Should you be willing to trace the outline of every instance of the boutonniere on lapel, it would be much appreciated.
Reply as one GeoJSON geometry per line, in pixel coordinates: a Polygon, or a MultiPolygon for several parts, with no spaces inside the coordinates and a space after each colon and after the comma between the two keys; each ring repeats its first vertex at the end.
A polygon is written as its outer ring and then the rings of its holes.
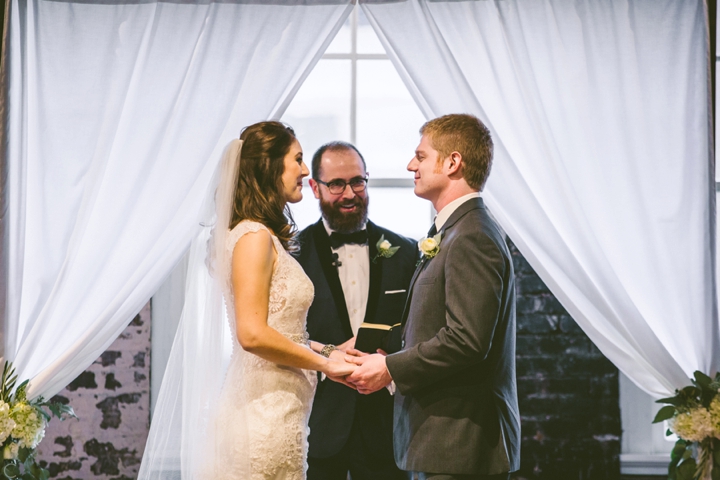
{"type": "Polygon", "coordinates": [[[378,258],[389,258],[393,256],[400,248],[400,246],[393,246],[389,241],[384,239],[384,235],[381,236],[376,245],[377,253],[372,260],[375,264],[378,258]]]}
{"type": "Polygon", "coordinates": [[[435,236],[431,237],[426,237],[422,239],[418,242],[418,247],[422,255],[421,259],[418,261],[418,265],[425,260],[431,259],[439,253],[440,249],[440,245],[442,237],[442,232],[438,232],[435,236]]]}

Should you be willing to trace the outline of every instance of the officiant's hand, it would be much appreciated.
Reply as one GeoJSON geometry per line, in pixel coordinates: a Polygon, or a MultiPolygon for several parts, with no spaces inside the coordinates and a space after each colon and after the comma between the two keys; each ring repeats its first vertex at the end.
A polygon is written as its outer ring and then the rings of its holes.
{"type": "Polygon", "coordinates": [[[336,347],[339,351],[347,353],[349,349],[350,350],[354,349],[356,337],[354,335],[352,338],[341,344],[336,347]]]}
{"type": "Polygon", "coordinates": [[[392,378],[386,366],[385,356],[380,354],[366,355],[368,354],[359,357],[347,355],[345,360],[358,366],[354,373],[347,377],[346,381],[355,385],[359,393],[368,394],[381,390],[392,382],[392,378]]]}

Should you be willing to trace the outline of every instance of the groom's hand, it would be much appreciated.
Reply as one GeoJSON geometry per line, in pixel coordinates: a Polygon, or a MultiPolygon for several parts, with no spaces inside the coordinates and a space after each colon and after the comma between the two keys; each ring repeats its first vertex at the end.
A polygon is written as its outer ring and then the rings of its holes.
{"type": "Polygon", "coordinates": [[[392,378],[386,366],[385,356],[378,354],[372,354],[359,357],[350,356],[346,356],[346,361],[358,365],[358,368],[351,375],[346,378],[346,381],[355,385],[359,393],[368,394],[381,390],[392,382],[392,378]]]}

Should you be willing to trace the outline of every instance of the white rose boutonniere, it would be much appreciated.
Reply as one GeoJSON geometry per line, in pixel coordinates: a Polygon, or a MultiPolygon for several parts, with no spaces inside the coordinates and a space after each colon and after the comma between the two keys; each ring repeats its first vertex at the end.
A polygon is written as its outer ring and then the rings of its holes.
{"type": "Polygon", "coordinates": [[[441,232],[432,237],[428,237],[421,239],[418,243],[418,247],[423,256],[421,260],[426,259],[431,259],[439,253],[440,249],[440,245],[442,237],[442,232],[441,232]]]}
{"type": "Polygon", "coordinates": [[[384,239],[384,235],[381,236],[376,245],[377,251],[376,256],[372,259],[373,263],[376,263],[377,259],[382,257],[385,258],[389,258],[393,256],[400,248],[400,246],[393,246],[389,241],[384,239]]]}

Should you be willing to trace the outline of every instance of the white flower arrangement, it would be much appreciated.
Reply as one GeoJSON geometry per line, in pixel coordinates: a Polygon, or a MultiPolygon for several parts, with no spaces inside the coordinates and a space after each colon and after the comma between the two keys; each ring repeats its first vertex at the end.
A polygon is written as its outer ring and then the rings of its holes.
{"type": "Polygon", "coordinates": [[[418,242],[418,247],[423,257],[422,259],[431,259],[439,253],[440,249],[440,245],[442,237],[442,232],[438,232],[435,236],[431,237],[426,237],[422,239],[418,242]]]}
{"type": "Polygon", "coordinates": [[[28,400],[26,390],[28,383],[27,379],[16,388],[17,377],[11,363],[6,361],[4,367],[0,384],[0,447],[2,454],[0,473],[0,480],[20,478],[24,480],[48,480],[50,472],[35,463],[36,448],[44,437],[47,424],[53,415],[63,420],[68,417],[75,417],[73,409],[69,406],[54,402],[46,402],[41,396],[34,400],[28,400]]]}
{"type": "Polygon", "coordinates": [[[668,474],[670,480],[692,479],[709,480],[720,478],[720,373],[716,374],[714,379],[696,370],[692,385],[676,391],[676,396],[658,400],[657,403],[669,404],[660,409],[653,422],[656,423],[667,420],[669,425],[668,435],[675,433],[679,438],[672,451],[668,474]]]}
{"type": "Polygon", "coordinates": [[[16,425],[15,421],[11,418],[10,413],[11,408],[9,404],[1,400],[0,401],[0,444],[5,442],[5,441],[14,429],[16,425]]]}
{"type": "Polygon", "coordinates": [[[393,246],[389,241],[385,239],[383,234],[380,238],[376,244],[377,253],[372,260],[375,264],[378,258],[389,258],[393,256],[400,248],[400,246],[393,246]]]}
{"type": "Polygon", "coordinates": [[[18,403],[11,410],[10,415],[16,424],[11,433],[12,438],[15,439],[20,447],[32,449],[36,448],[44,436],[47,423],[45,417],[38,414],[37,409],[26,403],[18,403]]]}

